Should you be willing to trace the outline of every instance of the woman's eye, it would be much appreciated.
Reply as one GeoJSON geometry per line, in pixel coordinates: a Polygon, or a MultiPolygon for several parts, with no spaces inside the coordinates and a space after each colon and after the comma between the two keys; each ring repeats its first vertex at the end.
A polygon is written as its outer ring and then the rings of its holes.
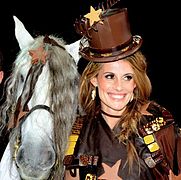
{"type": "Polygon", "coordinates": [[[134,76],[129,75],[127,75],[123,77],[124,80],[129,81],[134,78],[132,77],[134,76]]]}
{"type": "Polygon", "coordinates": [[[114,78],[114,74],[109,74],[104,77],[107,79],[113,79],[114,78]]]}

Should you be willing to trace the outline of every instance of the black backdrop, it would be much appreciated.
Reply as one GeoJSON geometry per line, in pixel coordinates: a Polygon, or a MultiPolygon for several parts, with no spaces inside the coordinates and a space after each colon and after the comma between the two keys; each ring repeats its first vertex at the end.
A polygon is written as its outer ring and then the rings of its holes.
{"type": "MultiPolygon", "coordinates": [[[[148,73],[153,85],[153,90],[151,98],[164,106],[172,112],[177,122],[181,125],[179,109],[180,95],[180,68],[179,64],[180,58],[180,40],[179,21],[180,23],[178,5],[174,0],[170,2],[163,0],[122,0],[121,3],[128,8],[128,10],[131,26],[132,34],[138,34],[142,36],[144,41],[143,43],[142,50],[148,60],[148,73]]],[[[0,14],[0,48],[3,53],[5,61],[4,65],[5,71],[5,80],[11,71],[11,66],[19,50],[19,48],[14,35],[14,26],[13,15],[16,15],[24,24],[27,30],[35,37],[40,34],[53,34],[63,38],[67,43],[71,43],[80,38],[75,32],[73,25],[76,18],[89,12],[90,5],[95,6],[106,0],[81,0],[57,1],[53,0],[49,1],[33,0],[30,1],[23,1],[18,3],[5,1],[0,5],[1,9],[0,14]]]]}

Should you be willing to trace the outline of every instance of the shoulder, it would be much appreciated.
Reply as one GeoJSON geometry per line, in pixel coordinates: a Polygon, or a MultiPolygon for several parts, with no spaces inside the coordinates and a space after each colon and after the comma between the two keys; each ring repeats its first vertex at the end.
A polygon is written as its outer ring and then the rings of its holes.
{"type": "Polygon", "coordinates": [[[154,101],[150,101],[150,102],[142,106],[141,111],[143,115],[150,115],[156,117],[161,117],[165,119],[166,120],[174,121],[174,119],[172,113],[167,109],[163,106],[154,101]]]}
{"type": "Polygon", "coordinates": [[[150,101],[150,102],[146,104],[143,106],[141,111],[143,115],[143,117],[141,121],[141,128],[142,130],[143,128],[147,135],[148,134],[158,131],[162,129],[170,126],[171,125],[175,124],[175,122],[173,116],[170,111],[156,102],[154,101],[150,101]]]}

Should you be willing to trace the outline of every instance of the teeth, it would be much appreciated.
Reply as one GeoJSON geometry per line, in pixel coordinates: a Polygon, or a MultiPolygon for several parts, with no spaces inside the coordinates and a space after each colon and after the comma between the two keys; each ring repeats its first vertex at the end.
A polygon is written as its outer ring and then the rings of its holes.
{"type": "Polygon", "coordinates": [[[124,95],[111,95],[113,98],[120,99],[124,98],[124,95]]]}

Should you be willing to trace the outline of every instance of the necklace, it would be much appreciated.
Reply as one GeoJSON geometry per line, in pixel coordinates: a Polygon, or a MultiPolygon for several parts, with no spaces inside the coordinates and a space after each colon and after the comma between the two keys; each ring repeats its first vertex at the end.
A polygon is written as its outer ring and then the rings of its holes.
{"type": "Polygon", "coordinates": [[[123,116],[119,115],[112,115],[105,112],[101,109],[101,113],[107,116],[115,118],[121,118],[123,116]]]}

